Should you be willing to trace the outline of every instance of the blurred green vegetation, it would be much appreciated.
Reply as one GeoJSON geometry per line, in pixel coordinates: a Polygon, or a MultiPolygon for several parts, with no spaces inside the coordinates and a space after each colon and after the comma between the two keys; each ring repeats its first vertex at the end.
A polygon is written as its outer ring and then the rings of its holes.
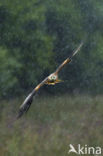
{"type": "Polygon", "coordinates": [[[9,0],[1,0],[0,3],[0,101],[0,156],[61,156],[68,155],[67,153],[69,149],[69,144],[74,144],[75,146],[78,144],[103,147],[103,127],[102,123],[103,119],[103,104],[102,106],[103,82],[103,1],[95,0],[44,0],[46,1],[38,0],[9,0]],[[63,69],[60,74],[60,78],[64,80],[64,83],[58,84],[55,86],[45,86],[41,89],[40,96],[36,98],[28,114],[24,116],[21,120],[17,121],[13,124],[13,121],[16,115],[19,106],[23,101],[26,95],[42,80],[57,68],[61,62],[69,56],[73,50],[77,48],[81,41],[84,41],[84,45],[79,53],[75,57],[72,62],[63,69]]]}
{"type": "MultiPolygon", "coordinates": [[[[72,153],[68,154],[69,148],[69,144],[73,144],[76,148],[78,144],[91,146],[96,147],[98,146],[103,147],[103,123],[102,125],[103,117],[103,104],[102,106],[103,96],[97,96],[95,97],[86,95],[70,96],[66,95],[58,96],[42,96],[39,98],[37,98],[31,107],[30,111],[24,116],[20,120],[13,122],[17,108],[18,108],[18,103],[21,103],[22,99],[17,98],[16,100],[5,101],[5,100],[1,102],[2,108],[2,113],[0,116],[0,156],[32,156],[36,155],[41,156],[67,156],[69,155],[72,156],[72,153]],[[15,107],[11,106],[15,104],[15,107]]],[[[90,155],[85,155],[88,156],[90,155]]]]}
{"type": "MultiPolygon", "coordinates": [[[[70,54],[79,44],[84,39],[84,46],[81,51],[74,59],[72,63],[63,70],[61,76],[66,82],[61,89],[61,93],[66,91],[71,92],[82,92],[103,93],[103,87],[102,83],[103,75],[103,14],[103,2],[95,0],[85,0],[87,1],[79,0],[56,0],[58,1],[47,0],[43,1],[39,0],[30,0],[32,1],[24,0],[18,0],[12,1],[4,0],[0,2],[0,97],[9,97],[19,95],[30,90],[50,73],[54,71],[59,64],[70,55],[70,54]]],[[[52,88],[48,89],[45,86],[44,90],[52,91],[52,88]]],[[[57,91],[56,87],[54,91],[57,91]]]]}

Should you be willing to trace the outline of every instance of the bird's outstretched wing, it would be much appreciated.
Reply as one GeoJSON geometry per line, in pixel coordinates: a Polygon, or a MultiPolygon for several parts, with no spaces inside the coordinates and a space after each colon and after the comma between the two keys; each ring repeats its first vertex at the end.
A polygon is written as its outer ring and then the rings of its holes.
{"type": "Polygon", "coordinates": [[[48,79],[48,77],[44,79],[41,83],[37,85],[34,89],[26,98],[22,105],[20,106],[19,111],[17,117],[17,119],[21,117],[22,115],[28,111],[32,103],[33,99],[33,98],[37,93],[40,88],[45,84],[48,79]]]}
{"type": "MultiPolygon", "coordinates": [[[[33,98],[36,94],[38,91],[44,84],[48,84],[51,82],[48,83],[48,77],[46,77],[40,84],[35,87],[33,91],[29,94],[21,106],[20,105],[19,111],[17,117],[17,119],[21,117],[22,115],[28,111],[30,107],[33,100],[33,98]]],[[[83,44],[83,41],[75,51],[74,50],[70,57],[67,58],[57,69],[54,73],[54,74],[58,74],[58,73],[65,64],[69,63],[74,55],[79,51],[83,44]]]]}
{"type": "Polygon", "coordinates": [[[65,65],[70,62],[71,62],[73,56],[79,51],[83,44],[83,42],[81,42],[77,49],[71,53],[73,54],[69,55],[71,56],[69,57],[56,69],[55,73],[58,74],[58,73],[64,66],[65,65]]]}

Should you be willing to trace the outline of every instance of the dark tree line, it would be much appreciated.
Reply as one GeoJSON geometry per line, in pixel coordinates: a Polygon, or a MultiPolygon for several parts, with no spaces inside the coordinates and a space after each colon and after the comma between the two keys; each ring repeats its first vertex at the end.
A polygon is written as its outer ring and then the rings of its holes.
{"type": "MultiPolygon", "coordinates": [[[[103,79],[103,2],[95,0],[85,0],[87,1],[79,0],[58,0],[54,1],[50,0],[43,1],[39,0],[30,0],[32,1],[24,0],[13,0],[9,1],[5,0],[0,3],[0,92],[0,96],[8,96],[12,95],[21,94],[26,91],[31,89],[46,76],[56,68],[79,44],[84,39],[84,45],[80,52],[74,59],[71,64],[63,69],[61,73],[61,77],[67,83],[61,84],[61,92],[65,92],[65,90],[69,92],[76,91],[84,92],[101,93],[103,92],[103,87],[102,83],[103,79]]],[[[60,90],[59,86],[54,89],[56,90],[60,90]]],[[[45,90],[48,89],[46,86],[45,90]]],[[[51,91],[53,89],[50,87],[51,91]]]]}

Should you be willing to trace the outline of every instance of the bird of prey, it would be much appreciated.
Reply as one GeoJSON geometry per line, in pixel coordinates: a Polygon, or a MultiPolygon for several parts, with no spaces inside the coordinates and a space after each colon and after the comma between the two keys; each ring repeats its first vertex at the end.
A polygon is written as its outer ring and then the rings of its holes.
{"type": "Polygon", "coordinates": [[[57,68],[55,72],[54,72],[48,76],[40,83],[36,86],[33,90],[27,97],[24,101],[22,105],[20,106],[19,111],[17,117],[17,119],[21,117],[22,115],[28,111],[30,107],[33,100],[33,98],[41,87],[46,84],[49,85],[56,85],[54,84],[59,83],[62,81],[58,78],[58,74],[61,69],[68,63],[71,62],[73,56],[79,51],[83,44],[83,42],[81,42],[77,49],[73,51],[71,55],[69,56],[71,57],[69,57],[57,68]]]}

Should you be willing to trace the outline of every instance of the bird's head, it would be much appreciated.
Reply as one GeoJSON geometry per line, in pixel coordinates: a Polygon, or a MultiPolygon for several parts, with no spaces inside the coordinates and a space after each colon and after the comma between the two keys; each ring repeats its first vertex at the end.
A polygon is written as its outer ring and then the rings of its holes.
{"type": "Polygon", "coordinates": [[[55,81],[57,79],[57,75],[53,74],[52,73],[49,77],[50,82],[51,81],[55,81]]]}

